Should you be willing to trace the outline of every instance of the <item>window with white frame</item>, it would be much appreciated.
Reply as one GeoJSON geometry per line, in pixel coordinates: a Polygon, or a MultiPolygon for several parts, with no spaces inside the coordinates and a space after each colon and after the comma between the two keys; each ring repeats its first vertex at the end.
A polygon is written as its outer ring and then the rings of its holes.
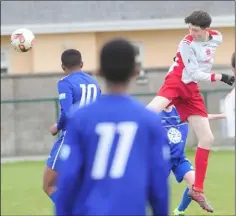
{"type": "Polygon", "coordinates": [[[140,62],[141,65],[143,65],[144,57],[144,51],[143,44],[138,42],[134,42],[131,44],[133,44],[136,50],[137,54],[136,59],[137,57],[137,62],[140,62]]]}
{"type": "Polygon", "coordinates": [[[138,62],[138,66],[140,69],[140,74],[138,78],[137,79],[138,84],[145,84],[149,81],[148,80],[146,76],[144,68],[143,70],[144,54],[144,47],[142,43],[134,42],[133,43],[133,44],[136,50],[137,54],[136,59],[137,64],[138,62]]]}
{"type": "Polygon", "coordinates": [[[9,49],[6,47],[1,47],[1,74],[5,74],[8,73],[9,69],[9,49]]]}
{"type": "Polygon", "coordinates": [[[140,76],[142,76],[144,72],[142,69],[143,67],[144,55],[144,51],[143,44],[138,42],[134,42],[131,44],[133,44],[136,50],[137,54],[136,58],[136,62],[137,62],[140,68],[140,76]]]}

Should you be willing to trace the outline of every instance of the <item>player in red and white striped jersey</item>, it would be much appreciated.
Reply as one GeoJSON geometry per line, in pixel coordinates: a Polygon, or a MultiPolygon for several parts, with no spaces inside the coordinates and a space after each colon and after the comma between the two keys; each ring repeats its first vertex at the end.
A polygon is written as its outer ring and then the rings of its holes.
{"type": "Polygon", "coordinates": [[[174,104],[183,122],[184,121],[188,121],[197,135],[198,141],[198,146],[195,158],[195,182],[192,189],[189,192],[189,196],[194,200],[199,203],[202,208],[209,212],[213,212],[213,208],[209,205],[203,192],[203,188],[207,167],[209,154],[214,138],[210,126],[205,105],[198,86],[198,81],[205,81],[209,83],[217,81],[221,81],[229,85],[233,85],[236,77],[224,74],[216,74],[210,71],[212,70],[213,59],[216,49],[222,43],[222,36],[220,32],[209,29],[211,22],[211,18],[209,14],[203,11],[194,11],[192,14],[185,18],[185,23],[189,25],[189,34],[180,42],[174,63],[171,67],[162,86],[159,90],[156,97],[149,103],[147,107],[159,112],[163,110],[171,104],[174,104]]]}

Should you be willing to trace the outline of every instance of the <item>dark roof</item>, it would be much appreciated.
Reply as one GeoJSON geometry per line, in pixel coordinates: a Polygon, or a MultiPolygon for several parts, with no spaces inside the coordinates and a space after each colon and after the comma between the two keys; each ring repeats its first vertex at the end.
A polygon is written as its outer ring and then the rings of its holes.
{"type": "Polygon", "coordinates": [[[33,24],[44,24],[51,23],[55,24],[64,23],[69,23],[74,22],[74,23],[99,21],[128,20],[155,19],[162,18],[178,18],[185,17],[194,10],[201,9],[207,11],[213,16],[226,16],[235,14],[235,1],[1,1],[1,25],[10,25],[33,24]]]}

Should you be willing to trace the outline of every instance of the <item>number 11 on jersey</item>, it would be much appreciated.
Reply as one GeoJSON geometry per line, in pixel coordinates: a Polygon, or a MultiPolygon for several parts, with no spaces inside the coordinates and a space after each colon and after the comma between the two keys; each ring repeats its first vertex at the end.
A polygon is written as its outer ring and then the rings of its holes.
{"type": "Polygon", "coordinates": [[[99,123],[96,127],[96,132],[99,136],[98,145],[96,152],[94,161],[91,175],[93,179],[101,179],[105,177],[107,171],[110,154],[113,144],[114,146],[114,141],[115,135],[119,134],[119,138],[117,144],[117,148],[114,157],[112,161],[111,168],[109,172],[109,177],[114,178],[120,178],[124,175],[127,163],[137,132],[138,126],[136,122],[122,122],[118,124],[110,123],[99,123]]]}

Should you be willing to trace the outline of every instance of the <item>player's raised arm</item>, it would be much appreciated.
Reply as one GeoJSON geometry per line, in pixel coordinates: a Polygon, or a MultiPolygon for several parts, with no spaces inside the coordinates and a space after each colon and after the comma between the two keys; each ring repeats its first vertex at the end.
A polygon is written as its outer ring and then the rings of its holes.
{"type": "Polygon", "coordinates": [[[158,215],[166,216],[170,214],[168,214],[169,210],[169,206],[168,173],[168,169],[169,151],[169,147],[165,144],[164,139],[164,130],[161,124],[161,121],[158,117],[155,123],[156,123],[153,127],[153,131],[151,140],[150,141],[152,142],[150,151],[151,151],[150,165],[151,167],[150,174],[151,176],[150,183],[149,200],[155,216],[160,216],[158,215]]]}
{"type": "Polygon", "coordinates": [[[62,79],[58,83],[58,88],[59,98],[61,109],[61,114],[59,119],[57,123],[57,129],[60,130],[61,130],[64,125],[67,118],[67,114],[72,106],[73,104],[72,90],[70,86],[69,87],[69,83],[62,79]]]}
{"type": "Polygon", "coordinates": [[[80,177],[80,173],[83,162],[83,155],[81,152],[78,128],[75,124],[75,119],[69,119],[63,145],[60,154],[60,175],[58,175],[57,186],[58,192],[55,203],[56,207],[56,215],[72,215],[73,204],[75,200],[76,193],[78,186],[78,181],[80,177]]]}
{"type": "Polygon", "coordinates": [[[226,118],[226,115],[224,113],[221,113],[217,114],[208,114],[208,119],[210,120],[221,119],[226,118]]]}

